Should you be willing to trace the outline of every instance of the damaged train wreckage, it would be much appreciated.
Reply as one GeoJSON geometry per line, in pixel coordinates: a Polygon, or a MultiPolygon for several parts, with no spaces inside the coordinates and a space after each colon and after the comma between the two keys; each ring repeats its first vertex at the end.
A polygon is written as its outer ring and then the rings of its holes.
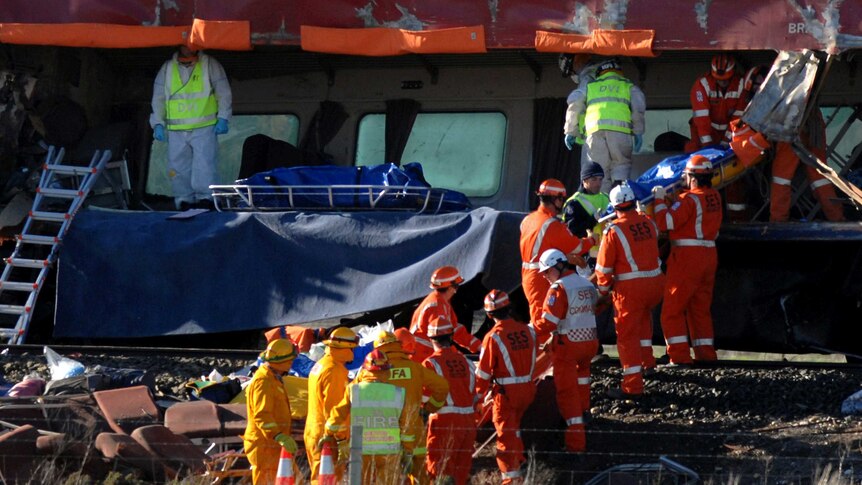
{"type": "Polygon", "coordinates": [[[506,289],[526,318],[519,288],[518,223],[536,203],[533,191],[543,179],[558,178],[573,192],[580,183],[580,152],[566,150],[561,138],[567,95],[575,86],[557,70],[559,53],[620,58],[622,71],[646,94],[644,148],[633,156],[632,182],[682,152],[692,115],[688,90],[716,52],[733,53],[741,68],[773,66],[744,121],[768,137],[791,143],[805,165],[818,168],[837,188],[846,222],[824,222],[801,174],[793,179],[791,222],[769,222],[769,158],[744,170],[728,150],[728,176],[744,185],[750,210],[747,221],[722,225],[713,313],[718,348],[743,350],[840,352],[858,356],[862,296],[861,191],[852,181],[860,168],[862,129],[856,50],[861,47],[860,12],[836,0],[744,2],[586,1],[569,4],[540,0],[511,5],[494,2],[330,2],[325,10],[306,0],[246,1],[228,6],[214,1],[123,0],[110,10],[96,0],[74,7],[60,0],[36,11],[26,0],[11,0],[1,10],[0,160],[9,220],[2,233],[10,242],[26,219],[49,144],[65,150],[57,165],[85,165],[109,152],[102,180],[62,237],[56,269],[33,283],[56,290],[56,297],[15,303],[12,284],[0,288],[9,322],[4,335],[11,343],[42,339],[138,342],[145,338],[260,331],[283,324],[333,325],[340,319],[358,323],[407,318],[426,290],[429,271],[447,264],[456,265],[467,282],[454,301],[461,322],[472,322],[488,288],[506,289]],[[230,133],[220,138],[215,210],[175,219],[164,144],[155,141],[148,122],[154,78],[164,59],[185,42],[205,50],[223,65],[234,97],[230,133]],[[298,165],[350,169],[335,180],[307,176],[323,206],[313,210],[294,198],[292,181],[252,196],[249,185],[273,185],[271,177],[248,182],[255,173],[298,165]],[[800,126],[819,108],[828,137],[824,159],[797,142],[800,126]],[[358,179],[381,166],[407,173],[412,161],[415,178],[358,179]],[[457,190],[457,210],[437,211],[447,200],[437,189],[457,190]],[[33,313],[30,332],[17,326],[21,312],[33,313]],[[265,200],[274,193],[289,206],[271,206],[265,200]]]}

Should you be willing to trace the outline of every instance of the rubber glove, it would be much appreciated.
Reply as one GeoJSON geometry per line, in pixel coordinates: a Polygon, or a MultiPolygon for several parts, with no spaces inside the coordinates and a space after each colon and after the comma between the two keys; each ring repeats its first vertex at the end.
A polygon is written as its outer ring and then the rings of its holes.
{"type": "Polygon", "coordinates": [[[643,135],[641,134],[635,134],[634,137],[634,143],[633,148],[634,152],[638,152],[641,150],[643,142],[643,135]]]}
{"type": "Polygon", "coordinates": [[[293,454],[297,452],[297,445],[295,441],[291,436],[281,433],[280,433],[275,436],[275,441],[287,451],[293,454]]]}
{"type": "Polygon", "coordinates": [[[666,190],[664,187],[660,186],[654,186],[652,189],[652,193],[654,197],[655,200],[659,200],[667,198],[666,197],[666,190]]]}
{"type": "Polygon", "coordinates": [[[350,444],[348,439],[343,439],[345,440],[338,441],[336,451],[337,453],[336,462],[341,462],[345,463],[348,461],[350,454],[350,444]]]}
{"type": "Polygon", "coordinates": [[[402,450],[401,457],[401,465],[402,469],[405,473],[409,473],[412,467],[413,457],[412,450],[402,450]]]}
{"type": "Polygon", "coordinates": [[[218,118],[217,122],[214,128],[215,135],[223,135],[229,133],[229,128],[228,121],[222,118],[218,118]]]}
{"type": "Polygon", "coordinates": [[[335,451],[339,448],[336,440],[334,436],[329,435],[325,435],[320,438],[316,446],[317,451],[322,451],[323,447],[326,443],[329,443],[332,450],[335,451]]]}
{"type": "Polygon", "coordinates": [[[564,142],[568,150],[572,151],[575,144],[576,139],[574,135],[566,134],[564,142]]]}
{"type": "Polygon", "coordinates": [[[154,128],[154,139],[160,142],[165,142],[166,140],[165,127],[161,124],[157,124],[154,128]]]}

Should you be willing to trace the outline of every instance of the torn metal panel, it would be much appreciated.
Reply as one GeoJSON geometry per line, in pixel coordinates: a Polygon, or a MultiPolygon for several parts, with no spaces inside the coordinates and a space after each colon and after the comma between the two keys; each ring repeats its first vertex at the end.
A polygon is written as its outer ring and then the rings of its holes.
{"type": "Polygon", "coordinates": [[[746,109],[742,117],[745,122],[772,141],[792,142],[797,139],[817,72],[819,61],[812,51],[802,52],[780,52],[758,92],[746,109]]]}

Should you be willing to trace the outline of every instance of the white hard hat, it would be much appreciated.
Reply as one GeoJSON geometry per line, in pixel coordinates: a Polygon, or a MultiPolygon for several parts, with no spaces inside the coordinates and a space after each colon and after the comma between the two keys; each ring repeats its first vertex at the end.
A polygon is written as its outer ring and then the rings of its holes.
{"type": "Polygon", "coordinates": [[[558,249],[550,249],[541,254],[539,261],[539,272],[544,272],[562,262],[568,262],[566,255],[558,249]]]}
{"type": "Polygon", "coordinates": [[[616,208],[627,203],[635,202],[636,199],[633,190],[627,184],[623,184],[617,186],[612,189],[609,195],[610,202],[613,207],[616,208]]]}

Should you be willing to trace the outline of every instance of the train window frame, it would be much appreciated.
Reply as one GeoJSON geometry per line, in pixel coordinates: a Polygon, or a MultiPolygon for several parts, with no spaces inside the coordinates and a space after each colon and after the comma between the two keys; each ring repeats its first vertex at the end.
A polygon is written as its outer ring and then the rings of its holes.
{"type": "MultiPolygon", "coordinates": [[[[491,198],[498,194],[502,186],[508,134],[508,118],[503,111],[495,110],[485,111],[422,111],[418,113],[400,161],[402,165],[416,161],[422,163],[424,176],[432,187],[459,191],[472,198],[491,198]],[[474,127],[493,128],[492,119],[496,125],[495,132],[482,139],[492,139],[494,147],[489,147],[486,163],[478,164],[463,163],[454,177],[447,177],[442,174],[452,174],[452,164],[442,162],[444,156],[434,157],[430,163],[418,160],[417,149],[429,141],[414,138],[414,132],[432,117],[473,117],[482,115],[496,118],[486,118],[485,122],[467,118],[460,122],[474,127]],[[477,172],[476,167],[485,168],[477,172]]],[[[362,114],[357,123],[354,151],[354,166],[379,165],[374,160],[383,160],[385,147],[385,112],[370,112],[362,114]],[[368,129],[367,121],[376,116],[377,125],[371,139],[362,129],[368,129]]],[[[434,152],[438,151],[441,143],[436,143],[434,152]]]]}
{"type": "MultiPolygon", "coordinates": [[[[216,184],[232,184],[238,176],[241,164],[242,147],[247,137],[256,134],[263,134],[298,146],[302,120],[296,112],[279,112],[277,113],[240,113],[232,115],[229,134],[219,136],[219,151],[216,184]],[[259,118],[273,118],[284,117],[287,131],[285,135],[276,129],[262,130],[257,126],[244,126],[244,120],[252,117],[259,118]]],[[[173,197],[172,188],[168,177],[167,144],[153,140],[149,150],[147,178],[144,192],[149,195],[159,195],[173,197]]]]}

